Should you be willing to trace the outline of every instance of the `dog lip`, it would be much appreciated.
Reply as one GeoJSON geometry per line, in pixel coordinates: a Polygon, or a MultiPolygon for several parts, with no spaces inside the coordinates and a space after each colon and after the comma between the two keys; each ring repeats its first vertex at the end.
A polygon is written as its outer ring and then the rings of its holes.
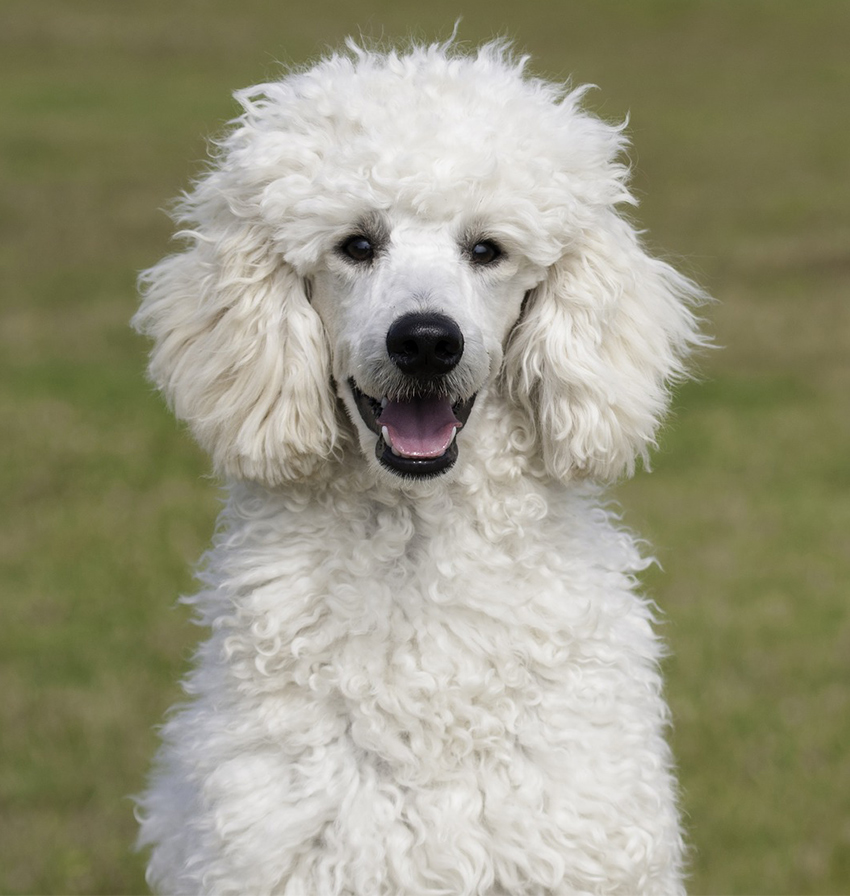
{"type": "Polygon", "coordinates": [[[449,470],[457,460],[458,452],[457,439],[453,438],[451,443],[443,454],[436,457],[428,458],[408,457],[394,453],[381,435],[376,444],[375,453],[378,460],[381,465],[392,472],[405,478],[414,479],[422,479],[435,477],[449,470]]]}
{"type": "Polygon", "coordinates": [[[376,457],[382,466],[405,478],[429,478],[445,472],[453,466],[458,457],[457,430],[465,424],[471,412],[477,393],[465,399],[452,403],[451,408],[458,424],[454,434],[445,451],[438,456],[432,457],[407,456],[396,453],[385,438],[379,419],[387,399],[377,399],[368,395],[358,387],[354,378],[349,378],[348,383],[353,395],[358,412],[366,425],[377,437],[375,449],[376,457]]]}
{"type": "Polygon", "coordinates": [[[356,406],[363,420],[371,431],[380,437],[381,435],[381,428],[377,421],[381,411],[381,401],[377,399],[372,398],[358,388],[354,379],[349,377],[348,383],[355,401],[356,406]]]}

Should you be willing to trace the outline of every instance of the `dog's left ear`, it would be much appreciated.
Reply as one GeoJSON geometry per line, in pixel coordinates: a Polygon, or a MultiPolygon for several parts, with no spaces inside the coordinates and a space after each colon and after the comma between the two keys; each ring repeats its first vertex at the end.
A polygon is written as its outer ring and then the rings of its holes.
{"type": "Polygon", "coordinates": [[[684,359],[693,348],[707,342],[699,335],[692,307],[706,297],[698,287],[667,264],[646,254],[630,224],[610,209],[602,213],[602,225],[589,230],[579,243],[549,269],[547,278],[528,298],[525,312],[508,345],[503,373],[505,390],[531,419],[548,473],[559,480],[586,477],[608,480],[633,472],[636,458],[646,459],[669,400],[669,385],[684,376],[684,359]]]}

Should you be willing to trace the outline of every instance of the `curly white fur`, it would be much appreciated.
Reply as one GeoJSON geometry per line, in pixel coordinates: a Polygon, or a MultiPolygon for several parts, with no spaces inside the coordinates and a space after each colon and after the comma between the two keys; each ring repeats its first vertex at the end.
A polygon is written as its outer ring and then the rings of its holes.
{"type": "Polygon", "coordinates": [[[140,800],[141,844],[153,847],[148,880],[161,892],[306,896],[680,893],[682,853],[651,604],[635,590],[635,575],[647,562],[601,500],[599,482],[630,472],[648,450],[687,351],[701,342],[692,309],[700,290],[661,261],[650,258],[616,206],[630,202],[622,131],[581,110],[581,94],[529,77],[501,44],[491,44],[468,56],[444,44],[384,55],[353,47],[297,74],[236,94],[245,111],[220,144],[215,164],[183,200],[178,213],[188,247],[146,272],[136,327],[153,338],[150,374],[230,483],[229,499],[193,605],[211,633],[185,686],[190,699],[169,718],[151,788],[140,800]],[[453,320],[464,336],[463,358],[439,386],[453,401],[475,401],[457,437],[457,462],[440,476],[406,477],[380,459],[379,434],[358,408],[358,389],[376,401],[412,389],[387,354],[387,330],[401,315],[436,313],[453,320]],[[365,263],[344,256],[345,239],[364,232],[381,250],[365,263]],[[497,245],[497,262],[473,264],[470,245],[497,245]]]}

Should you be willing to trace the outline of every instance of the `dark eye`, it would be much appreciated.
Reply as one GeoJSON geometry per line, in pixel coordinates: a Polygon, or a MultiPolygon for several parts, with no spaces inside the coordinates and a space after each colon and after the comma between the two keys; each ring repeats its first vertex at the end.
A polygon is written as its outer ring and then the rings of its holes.
{"type": "Polygon", "coordinates": [[[372,242],[366,237],[359,235],[355,235],[345,240],[340,247],[341,252],[356,262],[366,262],[371,260],[374,256],[374,250],[372,242]]]}
{"type": "Polygon", "coordinates": [[[471,261],[476,265],[488,265],[493,263],[502,255],[502,251],[494,242],[485,240],[478,242],[471,247],[470,254],[471,261]]]}

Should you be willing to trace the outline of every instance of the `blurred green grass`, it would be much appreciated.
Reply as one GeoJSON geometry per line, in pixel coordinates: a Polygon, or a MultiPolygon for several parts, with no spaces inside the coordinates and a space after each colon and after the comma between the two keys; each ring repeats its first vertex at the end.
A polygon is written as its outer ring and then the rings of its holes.
{"type": "Polygon", "coordinates": [[[231,90],[276,75],[278,61],[299,63],[350,34],[445,37],[461,14],[460,38],[471,42],[506,33],[533,56],[538,73],[600,85],[589,101],[601,115],[616,119],[630,112],[636,180],[650,242],[671,253],[721,300],[710,312],[720,351],[702,361],[703,382],[682,388],[650,477],[643,473],[617,490],[628,521],[654,544],[663,568],[648,573],[647,584],[666,614],[668,692],[693,853],[693,893],[837,893],[850,891],[850,461],[850,99],[850,4],[664,0],[637,3],[475,2],[390,3],[157,0],[7,0],[0,9],[0,495],[0,893],[130,893],[144,891],[142,860],[131,851],[136,828],[128,795],[141,789],[160,721],[198,636],[174,598],[192,589],[190,568],[209,540],[219,498],[204,461],[143,380],[145,346],[129,330],[136,272],[167,252],[170,224],[160,211],[200,166],[206,142],[235,111],[231,90]]]}

